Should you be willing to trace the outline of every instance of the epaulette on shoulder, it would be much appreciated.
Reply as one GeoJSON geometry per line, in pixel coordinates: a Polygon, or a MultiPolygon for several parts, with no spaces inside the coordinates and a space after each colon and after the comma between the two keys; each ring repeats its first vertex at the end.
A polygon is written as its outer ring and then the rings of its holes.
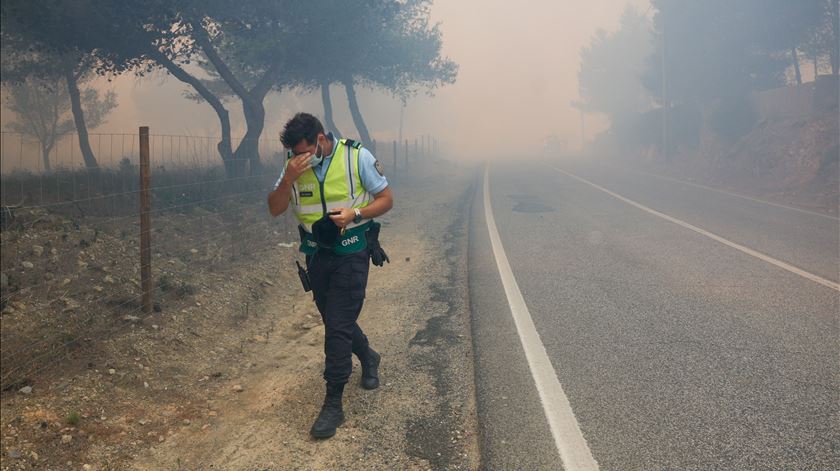
{"type": "Polygon", "coordinates": [[[347,145],[356,149],[361,149],[362,147],[362,143],[351,139],[342,139],[341,142],[346,145],[347,145]]]}

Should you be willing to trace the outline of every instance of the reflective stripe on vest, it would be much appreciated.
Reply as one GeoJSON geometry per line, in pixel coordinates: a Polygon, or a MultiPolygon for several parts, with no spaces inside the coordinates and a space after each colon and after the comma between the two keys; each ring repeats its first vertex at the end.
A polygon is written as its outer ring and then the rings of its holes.
{"type": "MultiPolygon", "coordinates": [[[[323,184],[317,179],[314,169],[307,170],[292,187],[291,203],[296,217],[306,232],[311,234],[313,224],[324,216],[324,205],[327,212],[337,207],[352,208],[363,208],[373,201],[373,197],[364,187],[361,180],[359,167],[360,149],[353,148],[343,139],[338,142],[333,156],[329,163],[324,179],[323,184]]],[[[364,219],[358,223],[349,223],[346,231],[367,224],[370,219],[364,219]]]]}

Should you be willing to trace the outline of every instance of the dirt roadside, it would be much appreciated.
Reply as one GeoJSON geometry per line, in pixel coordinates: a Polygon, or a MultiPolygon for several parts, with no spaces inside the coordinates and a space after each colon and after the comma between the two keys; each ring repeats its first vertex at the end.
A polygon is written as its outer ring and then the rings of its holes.
{"type": "Polygon", "coordinates": [[[358,364],[346,392],[345,406],[348,420],[333,440],[313,441],[306,435],[322,399],[323,383],[321,379],[323,326],[296,328],[319,318],[310,299],[297,290],[268,298],[257,308],[278,315],[277,335],[267,342],[253,346],[250,357],[256,365],[234,379],[207,405],[219,412],[216,418],[183,430],[160,445],[142,453],[132,465],[136,469],[310,469],[474,469],[478,464],[466,285],[466,215],[471,172],[463,171],[445,178],[427,169],[423,177],[395,183],[396,207],[383,221],[383,242],[393,262],[382,269],[372,269],[367,301],[360,320],[373,344],[383,355],[382,373],[383,386],[375,392],[363,391],[358,385],[358,364]],[[234,383],[244,385],[243,393],[233,392],[234,383]]]}
{"type": "Polygon", "coordinates": [[[103,347],[100,358],[85,369],[64,371],[50,384],[37,384],[32,394],[11,393],[4,396],[2,469],[267,470],[294,469],[475,469],[479,467],[467,285],[467,219],[474,172],[469,168],[455,169],[448,166],[412,167],[412,178],[393,179],[397,205],[383,220],[383,245],[392,259],[384,268],[372,267],[366,302],[360,321],[374,347],[383,354],[382,385],[376,392],[360,389],[358,361],[345,394],[346,422],[330,441],[313,441],[307,433],[323,399],[323,327],[310,296],[303,293],[293,270],[297,250],[283,247],[261,253],[254,262],[234,272],[219,273],[201,280],[203,288],[188,308],[166,315],[171,321],[141,322],[103,347]],[[67,411],[80,410],[79,423],[67,424],[67,411]]]}
{"type": "MultiPolygon", "coordinates": [[[[323,384],[321,379],[323,330],[311,299],[295,286],[290,290],[276,290],[254,308],[276,318],[275,334],[266,341],[249,345],[247,359],[251,366],[228,379],[228,383],[197,407],[197,417],[156,446],[141,453],[129,467],[142,470],[175,469],[475,469],[478,462],[466,285],[466,214],[472,173],[466,170],[444,177],[427,168],[410,180],[395,182],[396,208],[384,219],[383,242],[393,262],[382,269],[373,269],[361,322],[374,346],[383,354],[382,375],[383,387],[370,393],[358,387],[358,363],[345,396],[347,421],[331,441],[312,441],[307,432],[322,400],[323,384]],[[243,392],[234,392],[235,385],[242,385],[243,392]]],[[[288,266],[293,254],[285,250],[281,266],[288,266]]]]}

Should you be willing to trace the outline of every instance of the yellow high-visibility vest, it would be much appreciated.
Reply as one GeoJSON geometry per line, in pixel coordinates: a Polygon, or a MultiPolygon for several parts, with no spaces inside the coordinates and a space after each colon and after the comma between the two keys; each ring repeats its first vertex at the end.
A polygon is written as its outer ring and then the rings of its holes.
{"type": "MultiPolygon", "coordinates": [[[[361,144],[349,139],[339,140],[328,165],[323,182],[319,181],[313,168],[305,171],[292,186],[291,203],[295,215],[305,234],[299,251],[309,254],[314,253],[318,246],[311,237],[313,224],[334,208],[363,208],[373,201],[373,197],[362,184],[359,163],[361,144]]],[[[337,253],[351,253],[364,249],[366,245],[365,233],[371,220],[364,219],[358,223],[351,223],[346,226],[346,230],[332,249],[337,253]]]]}

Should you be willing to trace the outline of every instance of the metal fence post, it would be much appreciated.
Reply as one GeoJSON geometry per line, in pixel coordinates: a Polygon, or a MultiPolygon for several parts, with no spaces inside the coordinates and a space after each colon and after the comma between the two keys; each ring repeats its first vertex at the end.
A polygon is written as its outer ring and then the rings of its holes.
{"type": "Polygon", "coordinates": [[[151,209],[150,192],[150,158],[149,127],[143,125],[139,130],[140,146],[140,247],[140,257],[142,300],[142,311],[148,315],[153,310],[151,268],[150,213],[151,209]]]}

